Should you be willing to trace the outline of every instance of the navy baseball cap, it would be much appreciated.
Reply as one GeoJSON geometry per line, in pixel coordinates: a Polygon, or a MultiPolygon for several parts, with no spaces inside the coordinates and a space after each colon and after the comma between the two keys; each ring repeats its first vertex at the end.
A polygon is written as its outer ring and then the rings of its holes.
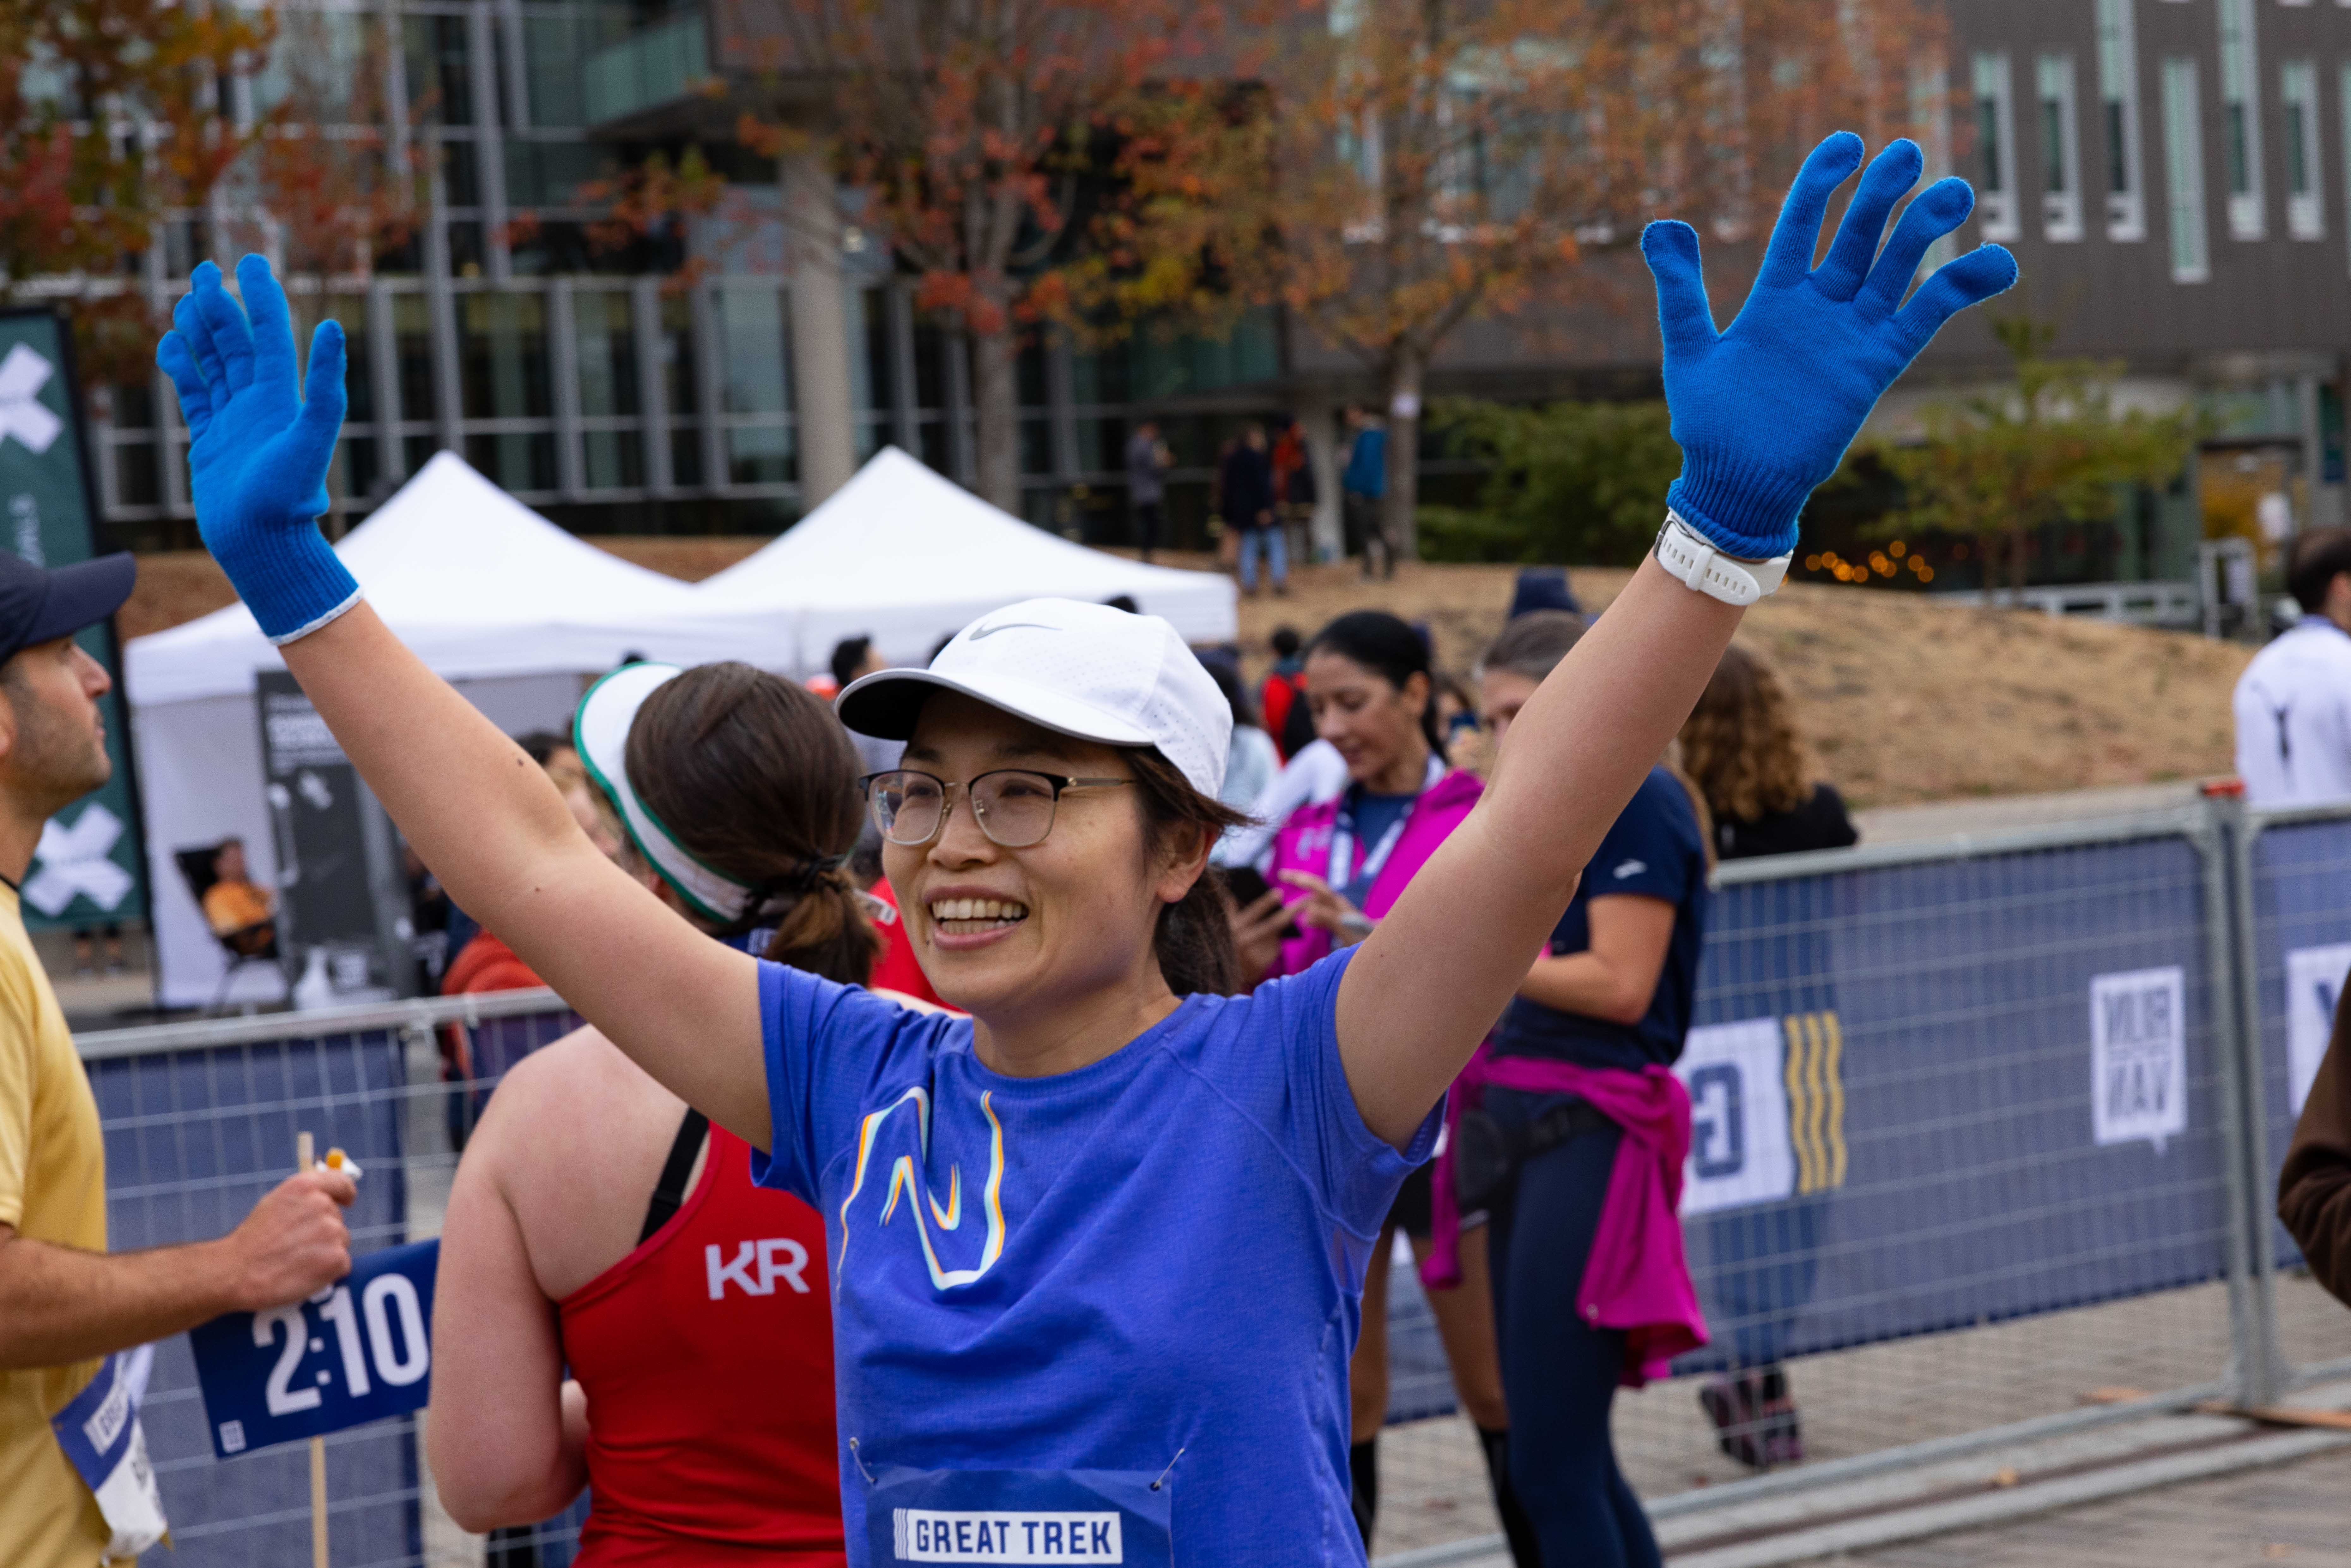
{"type": "Polygon", "coordinates": [[[32,564],[10,551],[0,549],[0,664],[27,647],[75,633],[112,615],[129,597],[135,580],[135,559],[129,552],[121,552],[48,570],[32,564]]]}

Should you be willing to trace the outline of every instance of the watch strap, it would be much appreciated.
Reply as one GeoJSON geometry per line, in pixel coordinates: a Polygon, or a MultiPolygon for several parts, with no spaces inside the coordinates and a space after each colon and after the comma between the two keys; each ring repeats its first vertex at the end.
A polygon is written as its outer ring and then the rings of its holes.
{"type": "Polygon", "coordinates": [[[1669,510],[1655,546],[1655,556],[1669,573],[1688,587],[1735,606],[1743,607],[1753,604],[1780,587],[1792,560],[1792,551],[1763,561],[1748,562],[1728,555],[1689,526],[1677,513],[1669,510]]]}

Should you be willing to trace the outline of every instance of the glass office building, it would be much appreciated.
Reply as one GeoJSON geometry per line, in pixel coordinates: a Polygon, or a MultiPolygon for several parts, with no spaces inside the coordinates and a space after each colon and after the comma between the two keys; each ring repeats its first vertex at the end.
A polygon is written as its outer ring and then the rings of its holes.
{"type": "MultiPolygon", "coordinates": [[[[611,132],[653,93],[675,100],[706,67],[679,44],[678,17],[642,25],[633,7],[577,0],[390,0],[378,6],[293,12],[279,47],[310,49],[314,62],[297,74],[274,65],[234,87],[240,108],[260,113],[321,75],[381,72],[392,145],[414,145],[423,172],[415,231],[368,276],[296,296],[297,311],[340,317],[350,345],[350,415],[332,492],[338,527],[362,517],[437,450],[451,449],[532,507],[580,532],[769,532],[801,510],[789,302],[773,170],[745,163],[722,210],[665,240],[599,246],[600,209],[580,204],[580,187],[614,175],[656,144],[611,132]]],[[[1241,410],[1264,409],[1280,356],[1270,319],[1253,317],[1226,342],[1139,338],[1097,354],[1044,337],[1024,350],[1018,377],[1024,509],[1031,520],[1092,539],[1121,537],[1120,455],[1138,401],[1155,402],[1200,503],[1215,444],[1241,410]]],[[[844,308],[857,456],[893,443],[964,480],[974,469],[967,357],[960,336],[915,310],[912,287],[852,228],[846,238],[844,308]]],[[[194,544],[184,465],[186,434],[165,382],[142,377],[95,400],[101,507],[117,539],[143,547],[194,544]]],[[[182,214],[141,262],[144,287],[166,308],[214,245],[250,245],[256,230],[229,191],[208,212],[182,214]]]]}

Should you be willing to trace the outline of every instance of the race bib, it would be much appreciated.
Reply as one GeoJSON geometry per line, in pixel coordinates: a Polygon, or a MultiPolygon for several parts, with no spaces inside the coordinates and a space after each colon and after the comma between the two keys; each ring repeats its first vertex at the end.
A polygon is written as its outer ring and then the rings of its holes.
{"type": "Polygon", "coordinates": [[[94,1495],[111,1533],[108,1557],[130,1559],[163,1540],[168,1525],[138,1416],[153,1363],[152,1346],[110,1354],[89,1385],[50,1421],[54,1435],[69,1462],[94,1495]]]}
{"type": "Polygon", "coordinates": [[[867,1522],[871,1559],[875,1563],[1119,1564],[1173,1568],[1169,1481],[1166,1477],[1124,1471],[928,1471],[884,1467],[868,1494],[867,1522]]]}

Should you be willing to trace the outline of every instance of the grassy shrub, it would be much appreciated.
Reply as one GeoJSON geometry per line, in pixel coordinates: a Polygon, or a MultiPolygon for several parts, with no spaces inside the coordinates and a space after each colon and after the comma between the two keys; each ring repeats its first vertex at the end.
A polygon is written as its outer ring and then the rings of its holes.
{"type": "Polygon", "coordinates": [[[1450,399],[1433,410],[1456,455],[1485,465],[1488,473],[1474,507],[1423,506],[1417,514],[1422,555],[1431,560],[1634,566],[1652,543],[1662,517],[1665,490],[1680,471],[1680,452],[1671,438],[1664,402],[1558,402],[1531,407],[1450,399]]]}

